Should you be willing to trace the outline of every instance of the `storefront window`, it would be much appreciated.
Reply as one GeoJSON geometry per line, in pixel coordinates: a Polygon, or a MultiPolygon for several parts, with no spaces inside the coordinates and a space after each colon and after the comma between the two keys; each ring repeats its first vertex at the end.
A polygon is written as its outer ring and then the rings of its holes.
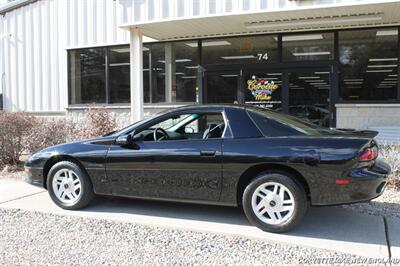
{"type": "MultiPolygon", "coordinates": [[[[332,32],[316,33],[282,34],[282,50],[278,52],[278,35],[264,35],[153,43],[143,45],[143,99],[145,103],[184,103],[195,102],[199,99],[209,103],[222,103],[245,102],[282,111],[283,96],[289,99],[289,112],[294,113],[298,112],[298,106],[316,106],[325,110],[329,104],[329,90],[335,93],[339,88],[339,101],[398,101],[398,28],[381,28],[379,29],[341,30],[336,35],[332,32]],[[278,55],[282,55],[282,65],[295,61],[328,61],[324,70],[313,69],[310,73],[300,73],[301,67],[293,73],[291,69],[288,76],[284,76],[282,70],[273,70],[266,68],[267,64],[280,62],[278,55]],[[333,65],[334,59],[338,57],[339,73],[333,73],[332,79],[339,76],[339,87],[334,83],[330,84],[329,67],[333,65]],[[202,80],[198,79],[199,62],[199,44],[201,44],[202,65],[206,70],[202,80]],[[288,82],[287,94],[283,94],[282,81],[285,77],[288,82]],[[334,35],[338,37],[338,54],[334,55],[334,35]],[[301,77],[312,77],[307,80],[301,77]],[[202,99],[199,98],[202,91],[202,99]]],[[[69,67],[69,104],[126,104],[130,102],[130,53],[129,44],[120,46],[74,50],[68,51],[69,67]]]]}
{"type": "Polygon", "coordinates": [[[340,72],[340,86],[339,95],[341,100],[366,100],[370,101],[385,100],[395,100],[397,96],[398,42],[398,33],[397,29],[388,29],[355,30],[343,31],[339,33],[339,50],[340,72]]]}
{"type": "Polygon", "coordinates": [[[151,68],[152,74],[152,92],[151,90],[152,98],[152,103],[166,102],[165,101],[165,52],[164,43],[156,44],[151,45],[151,50],[152,70],[151,68]]]}
{"type": "Polygon", "coordinates": [[[324,127],[329,127],[330,123],[330,117],[329,94],[331,86],[330,85],[330,76],[328,71],[297,70],[289,72],[289,113],[302,119],[324,127]]]}
{"type": "Polygon", "coordinates": [[[143,97],[144,103],[149,103],[150,101],[150,79],[149,60],[149,46],[145,45],[144,44],[143,51],[143,97]]]}
{"type": "Polygon", "coordinates": [[[121,46],[119,47],[109,48],[109,81],[110,99],[110,103],[130,103],[130,67],[129,46],[121,46]]]}
{"type": "Polygon", "coordinates": [[[267,35],[265,36],[261,36],[241,37],[204,40],[202,42],[202,48],[203,64],[230,64],[234,63],[247,64],[277,62],[278,56],[278,44],[276,36],[267,35]]]}
{"type": "MultiPolygon", "coordinates": [[[[69,52],[70,70],[69,68],[70,90],[70,104],[106,103],[115,104],[122,104],[130,102],[130,54],[129,45],[100,48],[73,50],[69,52]],[[106,61],[109,64],[106,66],[106,61]],[[109,97],[106,97],[107,93],[109,97]]],[[[149,49],[148,45],[143,45],[143,92],[144,102],[150,102],[149,57],[149,49]]]]}
{"type": "Polygon", "coordinates": [[[174,42],[174,48],[176,52],[176,102],[196,102],[197,73],[199,61],[198,63],[198,49],[197,45],[188,46],[186,42],[174,42]]]}
{"type": "Polygon", "coordinates": [[[197,42],[171,42],[169,43],[164,43],[154,44],[151,46],[153,79],[152,84],[152,103],[167,102],[196,102],[196,96],[197,73],[198,63],[198,51],[197,42]]]}
{"type": "Polygon", "coordinates": [[[105,57],[106,49],[102,48],[93,48],[89,49],[73,50],[69,52],[70,94],[70,103],[73,104],[102,103],[106,102],[105,66],[105,57]]]}
{"type": "Polygon", "coordinates": [[[205,78],[205,99],[207,103],[233,103],[238,101],[237,96],[237,92],[240,85],[240,75],[239,71],[219,71],[217,72],[210,72],[206,73],[205,78]]]}
{"type": "Polygon", "coordinates": [[[309,33],[311,34],[293,35],[286,35],[282,36],[283,57],[283,61],[296,61],[319,60],[331,60],[335,57],[333,56],[334,46],[334,33],[309,33]]]}

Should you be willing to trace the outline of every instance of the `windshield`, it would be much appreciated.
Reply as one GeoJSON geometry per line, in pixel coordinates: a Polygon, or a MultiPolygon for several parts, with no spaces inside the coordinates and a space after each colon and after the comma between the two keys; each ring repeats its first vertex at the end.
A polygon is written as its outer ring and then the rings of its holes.
{"type": "Polygon", "coordinates": [[[116,136],[129,134],[133,129],[142,124],[143,124],[157,116],[159,116],[163,114],[168,112],[168,110],[164,111],[163,111],[156,114],[155,115],[145,119],[138,121],[123,128],[114,132],[111,132],[105,135],[109,136],[116,136]]]}
{"type": "Polygon", "coordinates": [[[322,127],[317,125],[295,117],[290,115],[280,113],[267,109],[259,107],[253,106],[248,106],[247,109],[252,111],[268,119],[274,123],[276,122],[281,124],[286,127],[306,135],[317,135],[334,134],[338,133],[336,131],[331,129],[322,127]]]}
{"type": "Polygon", "coordinates": [[[169,118],[166,120],[164,120],[151,126],[150,129],[162,128],[167,131],[174,131],[182,125],[186,123],[189,123],[192,119],[193,121],[192,116],[196,117],[195,115],[187,114],[182,114],[184,115],[179,115],[173,116],[169,118]]]}

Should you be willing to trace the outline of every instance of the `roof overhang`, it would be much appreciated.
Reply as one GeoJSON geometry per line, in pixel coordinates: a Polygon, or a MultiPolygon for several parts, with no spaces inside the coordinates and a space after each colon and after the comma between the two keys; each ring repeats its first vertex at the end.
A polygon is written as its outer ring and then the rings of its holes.
{"type": "Polygon", "coordinates": [[[400,25],[400,3],[397,1],[382,1],[378,3],[343,5],[334,5],[322,7],[315,7],[299,8],[288,10],[269,11],[224,15],[164,20],[139,23],[126,24],[119,26],[125,29],[138,28],[142,30],[143,35],[161,41],[212,37],[257,34],[287,32],[314,31],[321,30],[336,29],[383,26],[395,26],[400,25]]]}
{"type": "Polygon", "coordinates": [[[18,8],[29,4],[35,2],[39,0],[15,0],[13,1],[8,3],[1,6],[0,9],[0,15],[4,15],[6,13],[18,8]]]}

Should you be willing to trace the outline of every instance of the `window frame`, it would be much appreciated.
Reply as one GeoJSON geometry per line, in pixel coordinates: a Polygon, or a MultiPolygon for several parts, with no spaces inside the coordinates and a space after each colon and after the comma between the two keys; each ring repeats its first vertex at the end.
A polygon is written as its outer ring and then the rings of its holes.
{"type": "MultiPolygon", "coordinates": [[[[75,51],[90,49],[96,49],[107,48],[103,46],[91,46],[89,47],[83,47],[71,49],[67,49],[67,93],[68,97],[67,101],[68,107],[73,106],[85,106],[89,104],[87,103],[78,103],[80,104],[75,103],[73,104],[71,103],[72,97],[71,98],[72,92],[72,84],[71,67],[72,65],[70,57],[70,52],[75,51]]],[[[107,92],[107,84],[108,82],[105,76],[105,91],[106,95],[104,103],[95,103],[94,105],[102,106],[103,105],[110,105],[107,102],[108,93],[107,92]]],[[[105,74],[106,72],[107,66],[105,63],[105,74]]],[[[107,57],[107,53],[105,53],[105,58],[107,57]]],[[[106,58],[105,61],[106,63],[106,58]]]]}
{"type": "Polygon", "coordinates": [[[110,103],[110,75],[109,77],[110,70],[109,51],[114,48],[128,46],[129,48],[129,44],[118,44],[120,45],[101,46],[81,47],[79,48],[67,49],[67,77],[68,99],[68,106],[85,106],[89,103],[80,103],[72,104],[71,101],[72,85],[71,66],[70,52],[75,51],[90,49],[104,49],[104,63],[105,95],[105,102],[103,103],[97,102],[93,102],[93,105],[97,105],[100,106],[104,105],[111,106],[118,106],[125,105],[129,107],[130,103],[110,103]]]}

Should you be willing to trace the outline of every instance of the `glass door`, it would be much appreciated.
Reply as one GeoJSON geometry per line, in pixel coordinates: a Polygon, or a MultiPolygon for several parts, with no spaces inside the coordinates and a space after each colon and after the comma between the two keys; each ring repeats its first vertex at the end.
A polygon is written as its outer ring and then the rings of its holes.
{"type": "Polygon", "coordinates": [[[331,123],[330,96],[330,91],[331,87],[330,80],[330,74],[328,70],[324,71],[318,70],[292,70],[294,71],[288,71],[289,78],[288,76],[289,84],[288,82],[289,96],[289,114],[293,115],[318,125],[326,127],[329,127],[331,123]]]}
{"type": "Polygon", "coordinates": [[[204,101],[206,103],[238,103],[238,93],[240,86],[240,81],[241,79],[239,70],[235,71],[210,71],[205,72],[205,79],[204,101]]]}
{"type": "Polygon", "coordinates": [[[278,111],[282,111],[282,79],[283,75],[282,71],[264,71],[256,70],[246,72],[244,76],[244,103],[249,104],[256,105],[261,107],[273,109],[278,111]]]}

